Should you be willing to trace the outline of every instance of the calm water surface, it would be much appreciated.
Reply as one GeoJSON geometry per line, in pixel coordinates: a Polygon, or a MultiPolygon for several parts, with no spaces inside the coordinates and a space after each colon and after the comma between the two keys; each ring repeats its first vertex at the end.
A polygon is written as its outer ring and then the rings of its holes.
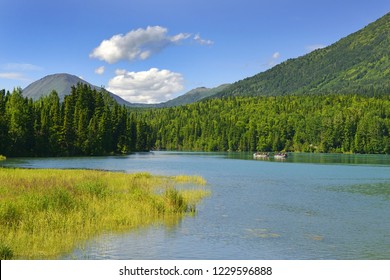
{"type": "Polygon", "coordinates": [[[183,174],[203,176],[208,182],[207,188],[213,193],[198,205],[198,214],[194,217],[187,217],[168,226],[160,224],[123,234],[107,234],[90,241],[84,249],[79,249],[62,258],[91,259],[390,259],[390,156],[382,155],[290,154],[288,158],[282,161],[268,160],[253,160],[250,153],[196,153],[174,152],[152,152],[135,154],[123,157],[64,158],[7,160],[3,165],[36,168],[85,168],[115,170],[130,172],[146,171],[156,174],[168,175],[183,174]]]}

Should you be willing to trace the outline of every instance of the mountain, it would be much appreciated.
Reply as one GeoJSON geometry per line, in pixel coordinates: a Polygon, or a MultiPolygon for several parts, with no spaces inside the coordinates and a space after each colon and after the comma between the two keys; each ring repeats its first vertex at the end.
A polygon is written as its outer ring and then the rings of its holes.
{"type": "MultiPolygon", "coordinates": [[[[71,87],[80,83],[89,85],[97,90],[101,90],[101,87],[95,86],[76,76],[70,74],[62,73],[60,74],[54,74],[46,76],[28,85],[23,91],[23,95],[36,100],[43,96],[48,95],[52,90],[56,90],[61,100],[63,100],[64,96],[70,94],[71,90],[71,87]]],[[[202,99],[216,94],[227,88],[230,84],[225,84],[214,88],[207,88],[203,87],[194,89],[178,97],[163,103],[155,104],[147,104],[131,103],[108,91],[105,91],[121,105],[125,105],[130,107],[147,108],[158,108],[178,106],[196,102],[202,99]]]]}
{"type": "MultiPolygon", "coordinates": [[[[23,95],[32,99],[36,100],[43,96],[50,94],[51,91],[56,90],[61,100],[63,100],[64,96],[70,94],[71,90],[71,87],[76,85],[79,83],[90,85],[92,89],[93,88],[100,91],[101,87],[94,86],[80,78],[74,75],[64,73],[59,74],[55,74],[46,76],[39,80],[32,83],[26,87],[23,91],[23,95]]],[[[131,104],[118,96],[110,92],[106,91],[109,95],[115,99],[120,105],[124,105],[131,106],[131,104]]]]}
{"type": "Polygon", "coordinates": [[[224,84],[214,88],[210,88],[202,87],[196,88],[178,97],[163,103],[157,104],[155,105],[158,107],[170,107],[184,105],[196,102],[208,97],[212,96],[226,89],[231,85],[229,84],[224,84]]]}
{"type": "Polygon", "coordinates": [[[383,17],[352,34],[325,48],[316,50],[306,55],[294,59],[290,59],[264,72],[237,82],[215,96],[217,97],[230,96],[269,96],[293,94],[360,93],[366,94],[385,93],[390,93],[390,12],[383,17]]]}

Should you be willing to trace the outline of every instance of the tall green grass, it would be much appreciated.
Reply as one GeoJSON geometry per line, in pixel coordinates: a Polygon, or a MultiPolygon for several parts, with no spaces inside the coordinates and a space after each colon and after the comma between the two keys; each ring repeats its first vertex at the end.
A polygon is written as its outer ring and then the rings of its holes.
{"type": "Polygon", "coordinates": [[[106,232],[116,232],[125,231],[154,223],[172,217],[180,217],[188,213],[193,213],[197,202],[208,194],[203,187],[182,188],[176,189],[177,184],[205,185],[204,179],[194,176],[165,177],[152,175],[148,173],[131,174],[86,170],[0,169],[0,259],[54,259],[61,255],[69,252],[93,237],[106,232]]]}

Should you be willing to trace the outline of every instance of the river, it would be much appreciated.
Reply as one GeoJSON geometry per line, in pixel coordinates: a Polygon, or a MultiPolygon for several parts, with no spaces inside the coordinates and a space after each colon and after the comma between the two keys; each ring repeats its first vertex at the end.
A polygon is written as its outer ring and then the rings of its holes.
{"type": "Polygon", "coordinates": [[[148,171],[154,174],[169,175],[183,174],[203,176],[208,182],[206,187],[212,193],[197,206],[198,213],[193,217],[187,217],[169,226],[159,224],[123,234],[106,234],[88,242],[85,247],[62,257],[68,259],[253,259],[390,259],[390,155],[356,155],[291,153],[286,160],[253,160],[251,153],[220,153],[162,152],[138,153],[127,156],[117,157],[41,158],[8,159],[0,165],[34,168],[84,168],[114,170],[128,172],[148,171]]]}

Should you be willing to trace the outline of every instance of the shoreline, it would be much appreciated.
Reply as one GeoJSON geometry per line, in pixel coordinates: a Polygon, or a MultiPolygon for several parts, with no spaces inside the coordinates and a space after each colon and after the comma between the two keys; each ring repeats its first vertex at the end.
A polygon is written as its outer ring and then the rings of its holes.
{"type": "Polygon", "coordinates": [[[176,217],[180,219],[187,215],[192,215],[196,213],[196,204],[209,193],[202,187],[207,183],[203,178],[196,176],[161,176],[148,173],[135,173],[131,174],[119,172],[79,169],[37,169],[15,168],[0,168],[0,259],[56,259],[60,256],[68,253],[77,248],[81,248],[85,242],[103,233],[112,232],[123,232],[152,224],[170,217],[176,217]],[[183,189],[176,187],[182,184],[189,184],[193,188],[183,189]]]}

